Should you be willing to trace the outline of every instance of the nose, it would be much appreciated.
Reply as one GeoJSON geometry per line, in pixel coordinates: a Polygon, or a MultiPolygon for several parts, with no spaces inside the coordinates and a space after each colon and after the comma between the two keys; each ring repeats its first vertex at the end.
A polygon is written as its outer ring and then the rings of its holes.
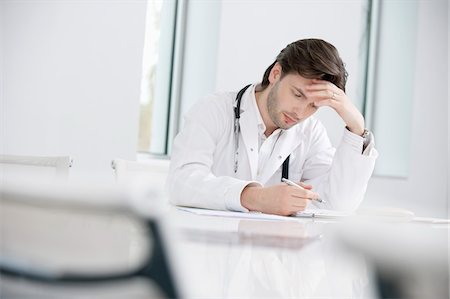
{"type": "Polygon", "coordinates": [[[296,105],[292,111],[293,112],[293,116],[295,116],[297,120],[303,119],[311,115],[316,110],[310,105],[296,105]]]}
{"type": "Polygon", "coordinates": [[[305,105],[297,105],[299,106],[295,106],[293,110],[293,116],[298,120],[304,117],[308,112],[307,113],[308,107],[305,105]]]}

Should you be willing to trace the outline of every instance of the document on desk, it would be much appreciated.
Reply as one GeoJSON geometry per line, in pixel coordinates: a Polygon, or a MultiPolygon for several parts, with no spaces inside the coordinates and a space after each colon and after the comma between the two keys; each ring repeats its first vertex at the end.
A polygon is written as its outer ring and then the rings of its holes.
{"type": "Polygon", "coordinates": [[[226,217],[239,218],[247,218],[265,220],[273,220],[286,221],[293,220],[298,217],[317,218],[339,218],[344,217],[351,216],[351,214],[337,211],[322,209],[308,209],[304,211],[298,213],[294,216],[282,216],[262,213],[260,212],[247,212],[249,213],[241,212],[227,211],[204,209],[200,208],[182,207],[176,207],[180,210],[192,213],[199,215],[212,216],[226,217]]]}

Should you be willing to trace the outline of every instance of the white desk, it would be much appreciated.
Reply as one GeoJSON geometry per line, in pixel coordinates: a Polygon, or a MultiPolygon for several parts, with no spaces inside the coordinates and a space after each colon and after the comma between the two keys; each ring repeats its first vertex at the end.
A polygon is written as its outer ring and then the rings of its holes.
{"type": "Polygon", "coordinates": [[[399,298],[448,298],[448,232],[449,226],[396,221],[385,219],[379,223],[372,220],[367,222],[350,222],[310,219],[298,219],[286,222],[204,216],[177,210],[173,207],[170,217],[175,225],[180,243],[177,248],[183,264],[183,278],[189,292],[189,297],[198,298],[379,298],[399,293],[399,298]],[[380,273],[384,275],[396,283],[400,289],[384,285],[379,290],[380,284],[374,284],[380,273]]]}
{"type": "MultiPolygon", "coordinates": [[[[300,218],[288,222],[203,216],[181,211],[173,207],[167,212],[159,215],[175,227],[165,235],[172,237],[164,248],[173,249],[182,269],[174,268],[187,292],[188,298],[376,298],[374,279],[373,265],[398,277],[398,283],[413,287],[413,293],[398,298],[448,298],[448,225],[431,225],[412,223],[389,223],[385,225],[376,224],[374,229],[361,223],[351,223],[350,228],[340,221],[300,218]],[[343,240],[355,246],[342,247],[343,240]],[[349,248],[359,249],[359,253],[351,252],[349,248]],[[362,256],[366,253],[370,260],[362,256]]],[[[36,283],[20,279],[0,278],[0,289],[5,297],[33,298],[37,295],[43,298],[79,298],[85,296],[92,298],[155,298],[159,292],[148,280],[136,279],[89,285],[36,283]]],[[[117,222],[99,221],[83,215],[83,220],[75,227],[67,216],[62,220],[64,230],[74,241],[87,244],[93,225],[99,222],[96,226],[103,237],[110,236],[112,242],[106,250],[95,250],[93,255],[71,250],[61,250],[63,260],[73,262],[76,256],[97,265],[101,258],[93,258],[99,254],[102,258],[111,257],[106,264],[117,264],[118,256],[133,261],[137,252],[145,249],[141,241],[128,247],[123,247],[129,237],[141,230],[113,230],[117,222]]],[[[32,252],[36,251],[36,246],[44,241],[36,242],[34,231],[38,228],[55,227],[51,218],[35,219],[34,224],[30,218],[5,210],[3,206],[1,210],[23,226],[12,226],[10,231],[23,236],[32,252]]],[[[41,248],[45,256],[54,256],[50,253],[57,248],[44,242],[41,248]]],[[[155,210],[155,203],[145,199],[141,210],[155,210]]],[[[91,237],[95,241],[99,241],[99,237],[91,237]]],[[[8,219],[4,214],[0,219],[8,219]]],[[[4,250],[7,242],[2,244],[4,250]]]]}
{"type": "Polygon", "coordinates": [[[365,263],[363,259],[348,254],[337,247],[333,240],[333,228],[337,223],[305,219],[286,222],[201,216],[182,211],[173,210],[171,216],[180,235],[179,253],[183,261],[186,283],[191,295],[196,298],[374,298],[365,263]]]}

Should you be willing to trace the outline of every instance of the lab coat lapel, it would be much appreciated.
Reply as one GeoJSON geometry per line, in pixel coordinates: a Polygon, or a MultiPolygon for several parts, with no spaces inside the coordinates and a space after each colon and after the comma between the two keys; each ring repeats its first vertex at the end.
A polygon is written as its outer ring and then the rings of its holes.
{"type": "MultiPolygon", "coordinates": [[[[241,111],[240,124],[241,134],[244,142],[245,151],[247,154],[249,162],[251,174],[251,179],[254,180],[256,179],[258,164],[258,134],[257,121],[256,114],[253,108],[253,104],[251,101],[255,100],[254,97],[254,87],[247,90],[243,96],[241,106],[241,111]]],[[[244,150],[242,145],[239,150],[243,153],[244,150]]]]}
{"type": "MultiPolygon", "coordinates": [[[[288,130],[283,131],[278,141],[277,141],[272,154],[262,170],[260,176],[256,179],[263,184],[265,184],[281,166],[285,160],[298,146],[304,138],[304,134],[297,129],[297,126],[288,130]]],[[[281,175],[280,180],[281,182],[281,175]]]]}

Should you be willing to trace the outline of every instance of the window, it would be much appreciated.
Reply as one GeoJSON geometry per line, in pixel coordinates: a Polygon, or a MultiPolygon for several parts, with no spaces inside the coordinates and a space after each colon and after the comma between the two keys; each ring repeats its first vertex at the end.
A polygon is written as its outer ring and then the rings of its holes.
{"type": "Polygon", "coordinates": [[[180,9],[178,1],[174,0],[162,0],[156,1],[150,0],[147,5],[146,30],[143,60],[143,76],[141,86],[140,111],[138,146],[138,152],[150,153],[157,155],[163,155],[167,153],[167,138],[169,127],[170,100],[173,93],[173,83],[174,63],[176,59],[177,50],[176,46],[178,41],[176,38],[177,28],[177,13],[180,9]]]}
{"type": "Polygon", "coordinates": [[[143,160],[149,155],[168,155],[171,151],[171,146],[174,138],[182,124],[181,116],[199,99],[205,95],[215,90],[215,84],[221,1],[185,1],[165,0],[163,1],[149,1],[144,61],[144,74],[142,83],[139,140],[138,150],[143,160]]]}
{"type": "Polygon", "coordinates": [[[409,177],[412,116],[412,101],[414,90],[415,57],[417,26],[417,1],[388,1],[372,0],[373,4],[372,20],[373,36],[371,43],[370,51],[368,90],[365,113],[367,124],[374,132],[376,139],[376,146],[380,154],[375,170],[375,175],[394,177],[409,177]]]}

